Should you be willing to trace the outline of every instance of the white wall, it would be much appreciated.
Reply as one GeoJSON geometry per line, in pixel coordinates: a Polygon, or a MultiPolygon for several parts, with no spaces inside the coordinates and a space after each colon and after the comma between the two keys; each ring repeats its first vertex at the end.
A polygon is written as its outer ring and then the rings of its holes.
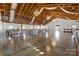
{"type": "Polygon", "coordinates": [[[73,42],[72,38],[72,34],[71,36],[70,34],[64,35],[63,29],[66,29],[64,28],[68,29],[72,29],[72,25],[76,25],[78,30],[79,28],[79,22],[74,21],[70,20],[63,19],[57,18],[55,19],[49,23],[45,25],[49,28],[50,32],[49,30],[49,37],[52,41],[56,41],[58,45],[63,46],[61,45],[69,47],[68,46],[72,47],[71,46],[73,45],[72,40],[73,42]],[[56,39],[55,34],[56,30],[55,32],[56,26],[57,25],[59,25],[60,33],[60,38],[58,39],[56,39]]]}
{"type": "Polygon", "coordinates": [[[2,22],[0,22],[0,39],[2,39],[2,22]]]}
{"type": "Polygon", "coordinates": [[[2,30],[2,22],[0,22],[0,33],[2,30]]]}
{"type": "Polygon", "coordinates": [[[47,24],[46,25],[51,32],[54,33],[56,26],[57,25],[59,25],[62,32],[64,30],[62,29],[68,28],[66,29],[71,29],[73,25],[76,25],[78,30],[79,28],[79,22],[74,21],[70,20],[63,19],[57,18],[53,20],[49,23],[47,24]]]}
{"type": "Polygon", "coordinates": [[[65,28],[72,28],[72,25],[76,25],[78,29],[79,27],[79,22],[77,22],[73,20],[69,20],[57,18],[55,19],[49,23],[45,25],[48,25],[46,26],[51,27],[49,26],[50,24],[56,26],[54,25],[59,25],[64,27],[65,28]]]}

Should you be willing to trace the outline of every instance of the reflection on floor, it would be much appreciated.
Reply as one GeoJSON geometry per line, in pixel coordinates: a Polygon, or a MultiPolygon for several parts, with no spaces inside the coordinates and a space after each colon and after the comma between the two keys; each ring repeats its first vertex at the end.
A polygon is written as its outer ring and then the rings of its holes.
{"type": "MultiPolygon", "coordinates": [[[[2,47],[0,49],[0,55],[5,55],[9,56],[7,55],[14,56],[45,56],[43,55],[48,56],[52,56],[63,55],[61,56],[65,55],[69,55],[67,56],[72,55],[76,55],[76,50],[73,45],[73,44],[69,42],[71,42],[70,37],[71,39],[71,34],[67,34],[67,36],[65,33],[65,35],[61,33],[60,40],[61,41],[55,40],[57,41],[50,40],[48,37],[47,39],[45,38],[36,36],[34,37],[30,35],[29,37],[28,35],[26,39],[18,40],[20,39],[15,40],[17,39],[10,39],[12,40],[7,39],[7,41],[3,42],[2,47]],[[51,43],[52,41],[52,45],[51,43]]],[[[54,38],[52,35],[53,39],[54,39],[54,38]]]]}

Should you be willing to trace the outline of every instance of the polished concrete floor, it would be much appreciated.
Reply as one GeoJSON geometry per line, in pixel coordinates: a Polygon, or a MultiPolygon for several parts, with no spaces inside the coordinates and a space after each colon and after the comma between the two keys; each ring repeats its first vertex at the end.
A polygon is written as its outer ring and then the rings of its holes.
{"type": "MultiPolygon", "coordinates": [[[[0,55],[7,56],[71,56],[69,55],[73,56],[74,55],[75,57],[76,53],[75,43],[74,39],[73,39],[71,34],[65,34],[62,32],[60,32],[60,35],[58,39],[55,35],[56,34],[50,34],[52,35],[48,34],[48,38],[40,35],[43,35],[41,34],[35,36],[31,35],[26,35],[25,38],[21,39],[16,39],[12,38],[14,39],[4,38],[7,40],[1,41],[0,42],[0,55]]],[[[58,36],[58,33],[57,34],[58,36]]]]}

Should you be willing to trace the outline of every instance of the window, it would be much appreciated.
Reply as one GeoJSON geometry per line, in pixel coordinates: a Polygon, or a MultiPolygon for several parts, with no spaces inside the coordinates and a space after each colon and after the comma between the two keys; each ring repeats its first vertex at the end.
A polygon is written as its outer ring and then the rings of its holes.
{"type": "Polygon", "coordinates": [[[72,25],[72,28],[77,28],[77,26],[76,25],[72,25]]]}
{"type": "Polygon", "coordinates": [[[13,26],[11,25],[9,25],[9,29],[13,29],[13,26]]]}
{"type": "Polygon", "coordinates": [[[59,25],[56,25],[55,36],[56,39],[59,39],[60,37],[59,25]]]}
{"type": "Polygon", "coordinates": [[[26,29],[26,27],[27,26],[23,25],[23,29],[26,29]]]}
{"type": "Polygon", "coordinates": [[[0,25],[0,31],[2,31],[2,25],[0,25]]]}
{"type": "Polygon", "coordinates": [[[60,32],[59,31],[55,31],[55,35],[56,39],[59,39],[60,37],[60,32]]]}

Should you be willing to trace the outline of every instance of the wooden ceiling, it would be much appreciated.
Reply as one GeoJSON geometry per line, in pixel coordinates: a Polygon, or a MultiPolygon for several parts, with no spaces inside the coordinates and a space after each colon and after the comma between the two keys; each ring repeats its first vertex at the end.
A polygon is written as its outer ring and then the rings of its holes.
{"type": "MultiPolygon", "coordinates": [[[[35,19],[32,24],[46,24],[53,20],[53,19],[58,18],[68,19],[75,20],[79,20],[79,4],[75,4],[71,3],[72,4],[64,3],[66,4],[62,3],[63,4],[59,3],[61,4],[55,3],[18,3],[16,9],[14,11],[14,18],[13,23],[27,24],[31,24],[30,23],[32,20],[34,16],[34,14],[33,14],[35,10],[39,10],[38,11],[42,8],[44,7],[45,9],[45,7],[50,8],[57,7],[57,8],[53,10],[43,9],[43,10],[39,15],[35,17],[35,19]],[[60,7],[61,7],[67,11],[74,13],[74,14],[67,13],[63,11],[60,7]],[[47,16],[53,16],[49,19],[46,19],[47,16]]],[[[2,22],[9,22],[10,18],[10,12],[12,3],[0,3],[0,9],[2,20],[1,18],[2,22]]]]}

